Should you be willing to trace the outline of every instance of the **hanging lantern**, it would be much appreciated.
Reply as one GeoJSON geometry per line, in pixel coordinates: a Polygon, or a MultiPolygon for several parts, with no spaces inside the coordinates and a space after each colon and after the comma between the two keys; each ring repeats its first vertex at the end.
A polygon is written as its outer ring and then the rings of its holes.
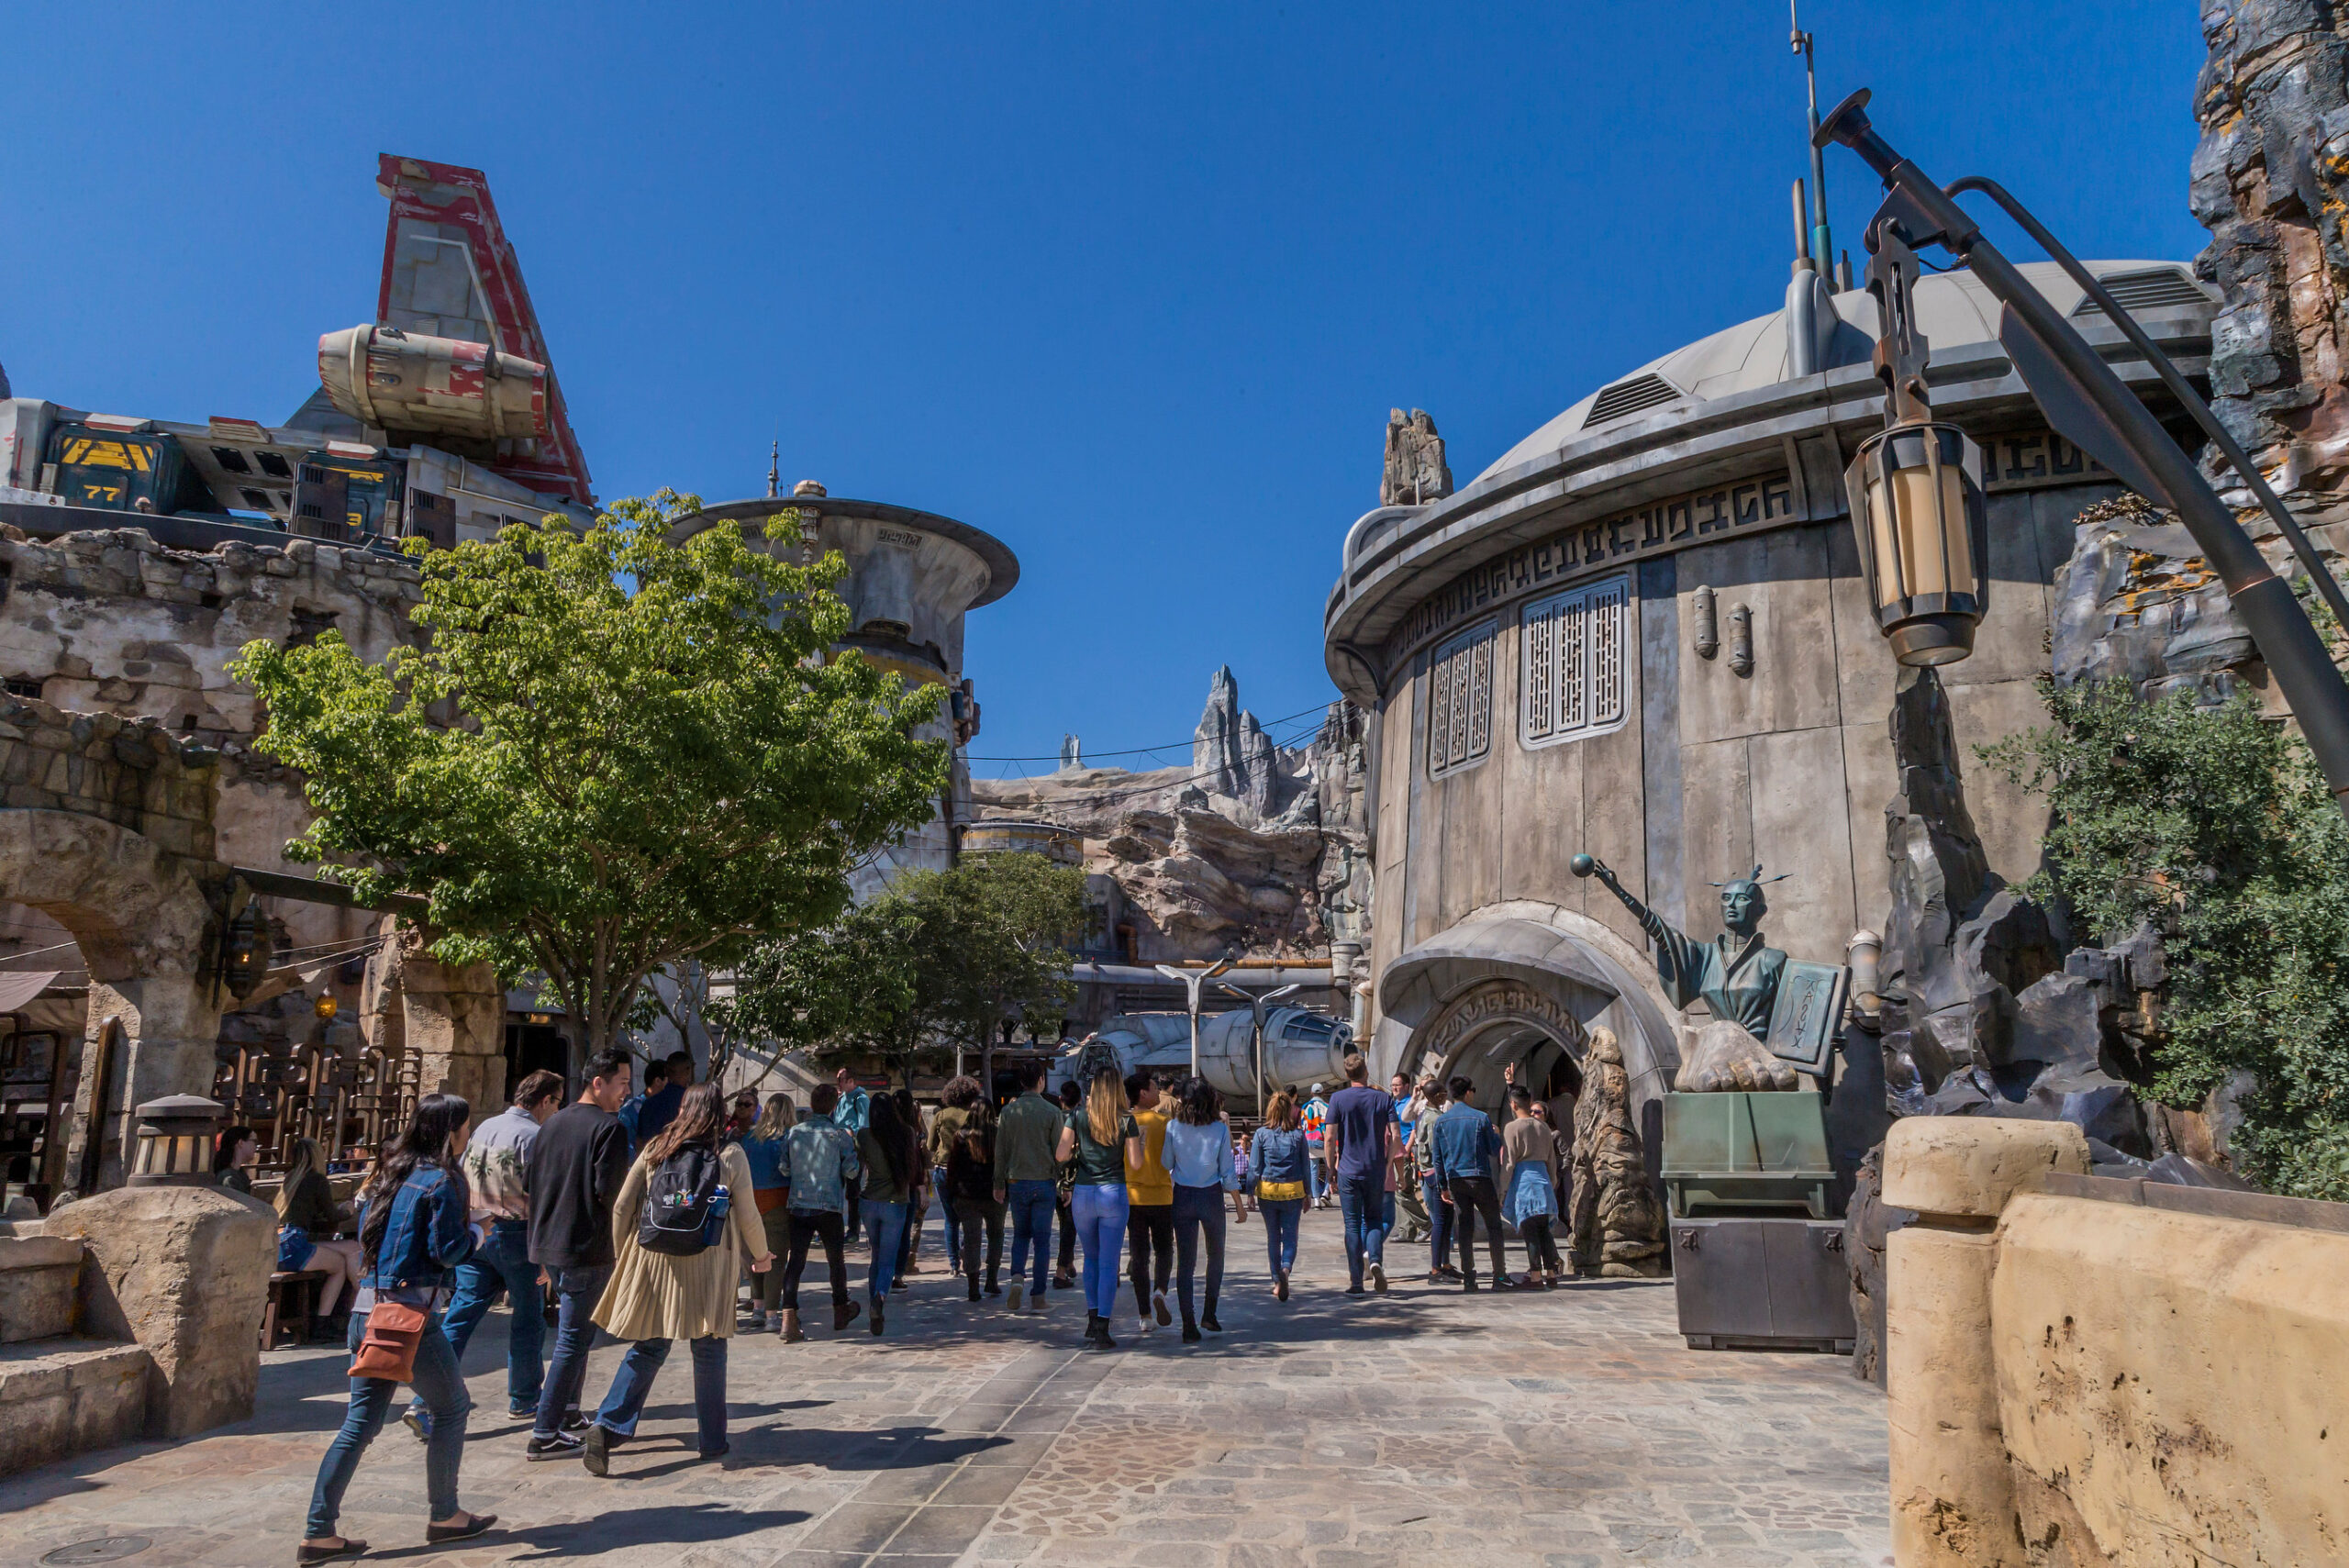
{"type": "Polygon", "coordinates": [[[1901,665],[1922,666],[1952,663],[1971,655],[1976,629],[1987,608],[1988,538],[1981,450],[1959,427],[1944,421],[1898,423],[1865,439],[1845,473],[1845,483],[1864,575],[1877,622],[1901,665]]]}
{"type": "Polygon", "coordinates": [[[127,1184],[135,1187],[209,1185],[213,1179],[212,1162],[214,1137],[226,1108],[218,1103],[200,1096],[181,1095],[148,1102],[139,1106],[134,1162],[127,1184]]]}
{"type": "Polygon", "coordinates": [[[222,947],[222,981],[230,995],[240,1003],[250,997],[261,984],[273,958],[273,932],[257,900],[248,902],[242,911],[229,923],[222,947]]]}

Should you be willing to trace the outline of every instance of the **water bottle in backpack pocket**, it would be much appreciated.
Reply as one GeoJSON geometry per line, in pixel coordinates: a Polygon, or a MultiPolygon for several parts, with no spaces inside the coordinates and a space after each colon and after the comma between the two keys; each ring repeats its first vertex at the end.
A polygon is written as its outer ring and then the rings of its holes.
{"type": "Polygon", "coordinates": [[[730,1195],[720,1180],[722,1166],[717,1151],[703,1143],[678,1149],[650,1173],[637,1239],[640,1249],[673,1256],[694,1256],[706,1250],[721,1236],[730,1195]]]}

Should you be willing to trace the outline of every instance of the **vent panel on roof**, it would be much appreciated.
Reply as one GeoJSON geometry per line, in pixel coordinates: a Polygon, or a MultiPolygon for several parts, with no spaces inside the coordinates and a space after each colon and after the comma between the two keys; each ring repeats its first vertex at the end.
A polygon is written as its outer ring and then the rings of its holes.
{"type": "Polygon", "coordinates": [[[1581,427],[1586,429],[1673,401],[1682,395],[1677,388],[1653,373],[1634,376],[1608,386],[1598,394],[1581,427]]]}
{"type": "MultiPolygon", "coordinates": [[[[2210,305],[2210,298],[2183,270],[2166,268],[2104,275],[2098,279],[2122,307],[2132,315],[2147,311],[2210,305]]],[[[2092,297],[2084,297],[2072,314],[2076,317],[2101,316],[2104,312],[2092,297]]]]}

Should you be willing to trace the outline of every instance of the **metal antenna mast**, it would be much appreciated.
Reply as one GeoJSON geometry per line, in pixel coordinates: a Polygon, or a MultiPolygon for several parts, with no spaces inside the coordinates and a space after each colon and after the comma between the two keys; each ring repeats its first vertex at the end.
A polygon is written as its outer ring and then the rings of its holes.
{"type": "Polygon", "coordinates": [[[1833,261],[1834,254],[1828,218],[1823,155],[1818,138],[1820,120],[1812,35],[1800,29],[1797,9],[1798,0],[1789,0],[1790,51],[1802,56],[1806,76],[1811,169],[1810,188],[1812,202],[1810,252],[1817,273],[1832,288],[1838,285],[1833,261]]]}

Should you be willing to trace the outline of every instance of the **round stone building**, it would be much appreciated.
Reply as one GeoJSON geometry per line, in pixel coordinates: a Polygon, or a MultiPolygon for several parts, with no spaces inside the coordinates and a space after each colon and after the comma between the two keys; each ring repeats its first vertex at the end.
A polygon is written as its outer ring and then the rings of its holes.
{"type": "MultiPolygon", "coordinates": [[[[1882,426],[1883,393],[1870,365],[1876,307],[1865,292],[1830,292],[1802,275],[1786,310],[1733,327],[1663,357],[1576,401],[1455,493],[1421,506],[1381,506],[1353,525],[1325,618],[1325,661],[1339,687],[1373,717],[1375,917],[1370,959],[1375,1075],[1442,1066],[1497,1094],[1505,1063],[1553,1095],[1577,1092],[1586,1029],[1603,1022],[1620,1040],[1634,1105],[1642,1110],[1667,1089],[1690,1023],[1664,999],[1638,925],[1599,883],[1569,873],[1576,851],[1599,856],[1660,915],[1701,941],[1721,929],[1713,883],[1765,866],[1768,940],[1798,959],[1840,962],[1855,931],[1883,929],[1888,897],[1885,810],[1899,788],[1887,728],[1899,668],[1871,616],[1846,506],[1842,473],[1860,441],[1882,426]]],[[[1992,866],[2016,878],[2036,868],[2045,808],[1977,763],[1973,749],[2046,721],[2033,681],[2045,669],[2054,582],[2074,550],[2074,517],[2121,489],[2111,474],[2047,427],[1996,339],[1999,306],[1967,273],[1927,276],[1915,294],[1937,417],[1962,424],[1984,451],[1990,538],[1989,606],[1972,657],[1939,670],[1973,815],[1992,866]]],[[[2089,264],[2188,376],[2208,363],[2213,301],[2180,263],[2089,264]]],[[[2024,274],[2166,419],[2154,372],[2057,267],[2041,263],[2024,274]]]]}

